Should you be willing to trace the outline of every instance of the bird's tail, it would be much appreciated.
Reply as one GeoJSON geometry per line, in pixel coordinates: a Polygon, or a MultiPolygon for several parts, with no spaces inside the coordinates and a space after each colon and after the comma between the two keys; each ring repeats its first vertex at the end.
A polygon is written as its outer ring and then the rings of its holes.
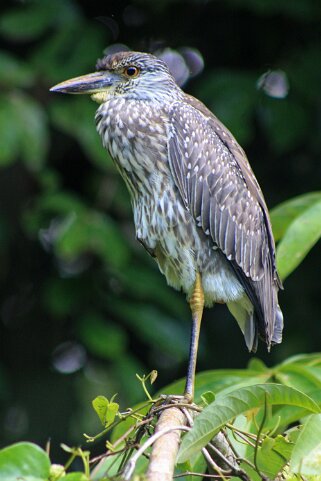
{"type": "Polygon", "coordinates": [[[271,334],[271,338],[268,338],[266,330],[263,335],[260,329],[260,324],[257,313],[252,304],[245,294],[241,300],[227,303],[227,306],[233,316],[237,321],[244,335],[246,345],[250,353],[251,352],[256,352],[257,348],[259,335],[266,341],[269,350],[271,345],[282,343],[283,315],[278,303],[275,310],[275,318],[273,324],[273,330],[271,334]]]}
{"type": "Polygon", "coordinates": [[[281,285],[273,266],[271,258],[268,257],[264,276],[259,280],[255,281],[245,276],[244,272],[234,262],[232,265],[235,273],[243,287],[245,292],[243,297],[239,300],[227,304],[230,311],[237,321],[244,335],[246,344],[250,352],[256,352],[258,336],[266,342],[269,351],[271,346],[282,342],[283,316],[280,308],[278,304],[278,291],[281,285]]]}
{"type": "Polygon", "coordinates": [[[258,340],[258,325],[255,312],[252,304],[246,295],[244,295],[243,298],[237,301],[228,302],[227,306],[229,310],[238,323],[239,326],[244,336],[246,345],[250,353],[251,352],[256,352],[257,348],[258,340]]]}
{"type": "Polygon", "coordinates": [[[283,324],[284,326],[283,319],[283,315],[281,310],[278,304],[277,304],[275,317],[274,330],[272,336],[272,344],[278,344],[282,342],[282,338],[283,324]]]}

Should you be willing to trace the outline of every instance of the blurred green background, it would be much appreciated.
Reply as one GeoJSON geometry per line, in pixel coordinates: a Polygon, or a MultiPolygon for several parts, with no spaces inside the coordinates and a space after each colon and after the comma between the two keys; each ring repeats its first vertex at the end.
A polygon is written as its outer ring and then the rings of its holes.
{"type": "MultiPolygon", "coordinates": [[[[116,392],[123,408],[141,399],[143,394],[135,375],[158,369],[157,389],[185,375],[190,325],[189,311],[183,295],[169,288],[152,260],[135,240],[129,197],[95,130],[94,117],[96,106],[89,98],[62,96],[49,93],[49,88],[60,81],[92,71],[104,50],[120,43],[134,50],[157,52],[183,62],[193,53],[199,67],[204,59],[204,69],[185,83],[184,89],[204,101],[232,131],[247,153],[270,208],[293,196],[320,189],[321,167],[321,3],[317,0],[247,0],[185,1],[157,0],[108,1],[103,8],[84,1],[7,1],[1,8],[0,27],[0,297],[1,362],[0,367],[0,446],[25,438],[44,445],[50,437],[53,451],[58,451],[60,442],[75,444],[83,442],[82,433],[94,434],[99,428],[95,414],[90,407],[91,399],[100,394],[109,397],[116,392]]],[[[284,343],[268,354],[261,345],[258,355],[270,365],[292,354],[320,350],[320,250],[316,246],[297,270],[286,280],[280,299],[285,319],[284,343]]],[[[198,369],[245,367],[250,357],[240,331],[225,306],[206,311],[202,331],[198,369]]]]}

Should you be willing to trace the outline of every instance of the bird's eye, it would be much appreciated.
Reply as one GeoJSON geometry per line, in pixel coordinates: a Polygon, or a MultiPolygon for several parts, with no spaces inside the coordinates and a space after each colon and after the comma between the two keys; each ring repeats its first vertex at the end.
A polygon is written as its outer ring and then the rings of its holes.
{"type": "Polygon", "coordinates": [[[139,69],[137,67],[133,66],[130,66],[125,68],[124,73],[127,77],[132,78],[133,78],[137,77],[139,73],[139,69]]]}

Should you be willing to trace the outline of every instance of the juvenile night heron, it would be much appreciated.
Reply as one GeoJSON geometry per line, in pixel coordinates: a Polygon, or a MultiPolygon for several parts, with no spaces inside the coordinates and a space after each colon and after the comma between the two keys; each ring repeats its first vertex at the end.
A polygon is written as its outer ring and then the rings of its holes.
{"type": "Polygon", "coordinates": [[[261,190],[242,149],[228,130],[200,101],[182,91],[173,78],[164,62],[150,54],[134,52],[120,52],[106,57],[98,61],[95,73],[67,80],[53,87],[51,91],[74,94],[88,94],[100,104],[96,114],[96,125],[104,146],[108,150],[127,186],[131,197],[137,238],[155,259],[168,284],[185,292],[192,311],[192,327],[189,362],[185,391],[185,398],[193,399],[196,361],[200,327],[204,304],[209,307],[217,302],[226,304],[242,330],[248,350],[256,351],[258,336],[266,342],[268,348],[282,340],[283,317],[278,304],[277,293],[281,285],[275,264],[275,248],[268,211],[261,190]]]}

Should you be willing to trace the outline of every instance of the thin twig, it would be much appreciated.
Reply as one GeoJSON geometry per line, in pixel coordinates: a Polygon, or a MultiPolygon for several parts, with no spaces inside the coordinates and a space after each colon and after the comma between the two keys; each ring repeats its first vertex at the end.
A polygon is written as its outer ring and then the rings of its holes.
{"type": "Polygon", "coordinates": [[[261,477],[263,480],[267,478],[261,473],[259,466],[258,468],[257,460],[257,456],[260,443],[260,437],[266,420],[267,414],[267,396],[265,393],[264,400],[264,408],[262,420],[257,433],[257,436],[255,444],[254,453],[254,457],[253,461],[257,472],[261,477]]]}
{"type": "MultiPolygon", "coordinates": [[[[228,436],[226,432],[225,434],[225,431],[223,431],[225,435],[226,440],[231,450],[234,454],[235,456],[235,460],[238,462],[243,462],[247,464],[253,469],[255,470],[255,467],[253,463],[244,458],[240,458],[238,453],[228,436]]],[[[233,437],[235,433],[232,433],[233,437]]]]}
{"type": "Polygon", "coordinates": [[[120,454],[126,450],[127,448],[126,446],[117,451],[113,451],[109,450],[103,454],[97,456],[89,461],[90,464],[93,464],[106,458],[111,456],[120,454]]]}
{"type": "Polygon", "coordinates": [[[192,427],[194,423],[193,419],[187,408],[183,407],[182,410],[187,420],[190,427],[192,427]]]}
{"type": "Polygon", "coordinates": [[[237,431],[232,431],[234,437],[235,437],[236,441],[240,442],[236,437],[237,436],[243,440],[244,444],[250,445],[251,447],[255,448],[255,444],[250,441],[246,436],[237,431]]]}
{"type": "Polygon", "coordinates": [[[204,456],[210,467],[220,475],[222,479],[226,479],[225,478],[224,474],[230,475],[231,474],[231,470],[224,470],[219,467],[212,458],[207,449],[206,448],[202,448],[202,452],[204,456]]]}
{"type": "MultiPolygon", "coordinates": [[[[210,474],[200,473],[194,472],[190,472],[188,471],[186,472],[174,475],[173,478],[176,478],[188,476],[196,476],[204,478],[211,478],[218,479],[222,479],[220,475],[210,474]]],[[[229,479],[229,476],[228,477],[229,479]]]]}
{"type": "Polygon", "coordinates": [[[257,439],[257,436],[251,433],[249,433],[236,427],[229,423],[226,423],[226,427],[230,429],[232,431],[236,431],[234,432],[240,433],[249,438],[255,440],[257,439]]]}
{"type": "MultiPolygon", "coordinates": [[[[124,434],[113,443],[113,447],[118,446],[122,441],[126,440],[126,445],[121,449],[117,451],[107,450],[107,452],[102,455],[98,456],[90,461],[90,463],[94,463],[99,461],[95,467],[93,473],[99,470],[101,465],[106,457],[110,457],[114,455],[115,456],[118,454],[125,453],[121,464],[123,464],[131,453],[132,449],[129,449],[128,444],[127,437],[133,430],[139,430],[143,426],[149,423],[154,419],[150,416],[141,421],[137,422],[130,427],[124,434]]],[[[134,444],[131,448],[135,448],[134,444]]],[[[116,461],[116,456],[115,458],[116,461]]]]}
{"type": "Polygon", "coordinates": [[[231,462],[229,460],[226,456],[224,456],[222,452],[212,443],[208,443],[208,446],[223,460],[225,464],[231,468],[231,471],[233,475],[238,476],[242,479],[244,480],[248,480],[249,479],[245,471],[238,466],[235,465],[231,462]]]}
{"type": "Polygon", "coordinates": [[[238,467],[237,467],[232,463],[228,460],[228,458],[224,456],[224,454],[212,443],[210,442],[206,445],[208,446],[223,460],[226,465],[236,472],[237,470],[238,472],[238,467]]]}
{"type": "Polygon", "coordinates": [[[113,447],[115,447],[119,445],[122,441],[126,439],[129,434],[135,429],[138,428],[138,429],[147,424],[148,424],[152,421],[152,417],[148,417],[139,423],[135,425],[130,427],[124,434],[113,443],[113,447]]]}
{"type": "Polygon", "coordinates": [[[238,458],[239,461],[246,464],[252,468],[254,470],[256,469],[253,463],[248,460],[245,458],[238,458]]]}
{"type": "Polygon", "coordinates": [[[156,413],[165,409],[171,408],[172,407],[185,408],[188,410],[192,410],[198,412],[202,412],[202,409],[197,406],[197,405],[185,403],[171,403],[169,404],[165,404],[161,406],[158,406],[152,409],[154,413],[156,413]]]}
{"type": "MultiPolygon", "coordinates": [[[[123,441],[136,429],[150,422],[152,418],[148,418],[143,421],[140,422],[132,425],[125,433],[112,444],[112,447],[115,448],[123,441]]],[[[113,449],[108,449],[107,452],[90,460],[90,463],[93,464],[98,461],[110,455],[113,455],[121,453],[126,447],[120,450],[116,451],[111,450],[113,449]]]]}

